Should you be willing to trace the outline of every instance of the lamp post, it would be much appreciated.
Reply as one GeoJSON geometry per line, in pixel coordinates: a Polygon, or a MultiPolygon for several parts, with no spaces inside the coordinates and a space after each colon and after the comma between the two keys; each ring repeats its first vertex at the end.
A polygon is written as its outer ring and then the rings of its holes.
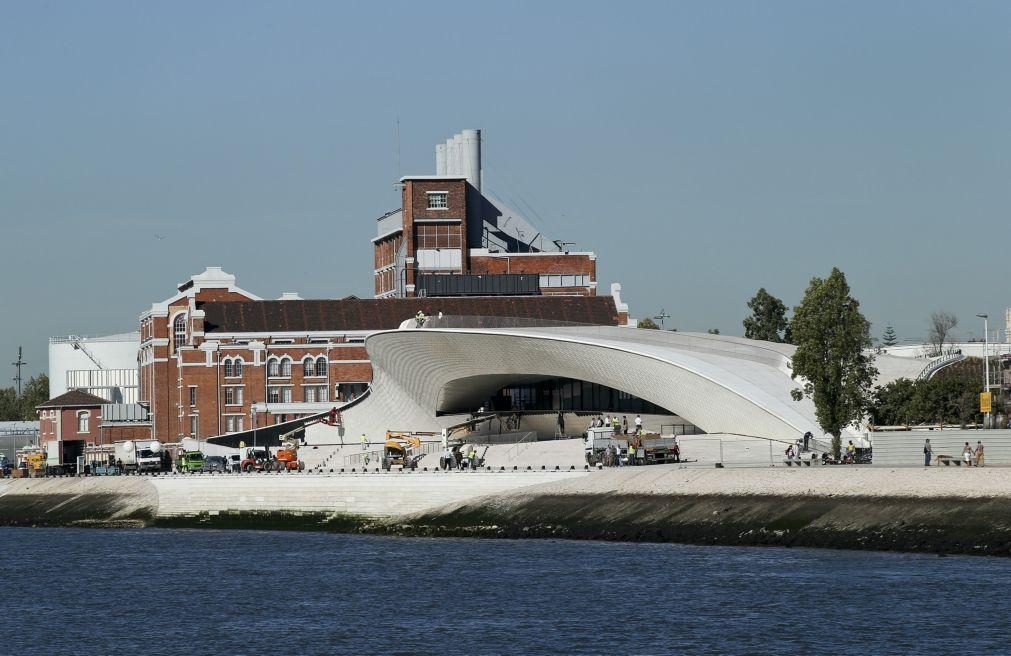
{"type": "MultiPolygon", "coordinates": [[[[976,316],[984,320],[984,392],[989,393],[989,362],[988,339],[988,314],[977,314],[976,316]]],[[[984,426],[989,429],[990,419],[990,412],[985,413],[984,426]]]]}

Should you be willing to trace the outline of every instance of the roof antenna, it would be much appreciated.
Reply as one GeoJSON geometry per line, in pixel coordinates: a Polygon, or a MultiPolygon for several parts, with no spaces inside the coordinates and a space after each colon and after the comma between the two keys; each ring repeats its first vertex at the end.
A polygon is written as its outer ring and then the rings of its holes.
{"type": "Polygon", "coordinates": [[[397,116],[395,120],[395,164],[396,174],[394,188],[398,190],[401,188],[400,178],[402,177],[401,172],[401,156],[400,133],[400,127],[399,116],[397,116]]]}
{"type": "Polygon", "coordinates": [[[22,368],[28,364],[27,362],[23,361],[22,352],[22,347],[18,346],[18,354],[17,361],[11,364],[16,368],[16,376],[12,379],[17,385],[17,398],[20,398],[22,393],[22,368]]]}

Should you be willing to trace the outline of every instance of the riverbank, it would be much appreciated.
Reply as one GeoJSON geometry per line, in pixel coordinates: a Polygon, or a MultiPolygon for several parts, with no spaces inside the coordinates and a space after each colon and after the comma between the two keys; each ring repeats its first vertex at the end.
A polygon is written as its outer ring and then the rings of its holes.
{"type": "Polygon", "coordinates": [[[135,477],[5,481],[0,484],[0,522],[10,524],[88,526],[134,524],[150,526],[295,529],[394,535],[588,539],[734,545],[773,545],[996,555],[1011,556],[1011,469],[836,468],[711,470],[659,466],[592,472],[358,474],[333,476],[271,475],[135,477]]]}

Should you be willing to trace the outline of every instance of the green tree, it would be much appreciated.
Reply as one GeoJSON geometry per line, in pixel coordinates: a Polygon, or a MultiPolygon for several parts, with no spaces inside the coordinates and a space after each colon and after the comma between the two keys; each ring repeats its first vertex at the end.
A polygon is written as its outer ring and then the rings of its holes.
{"type": "Polygon", "coordinates": [[[768,293],[764,288],[760,288],[753,298],[747,304],[752,314],[743,321],[746,338],[780,343],[785,340],[780,333],[788,330],[788,321],[786,317],[786,307],[783,301],[768,293]]]}
{"type": "Polygon", "coordinates": [[[659,329],[659,325],[655,323],[653,319],[648,317],[643,319],[638,320],[637,327],[643,329],[659,329]]]}
{"type": "Polygon", "coordinates": [[[791,322],[794,342],[797,348],[792,361],[792,378],[802,380],[802,387],[792,391],[793,398],[798,401],[807,396],[814,401],[817,420],[824,431],[832,435],[833,452],[836,457],[840,456],[841,434],[844,427],[861,419],[870,405],[873,381],[877,371],[873,364],[873,355],[866,351],[871,345],[870,324],[859,311],[859,302],[852,297],[844,274],[834,267],[827,279],[813,278],[800,304],[794,308],[794,316],[791,322]]]}
{"type": "Polygon", "coordinates": [[[876,388],[870,413],[872,422],[880,426],[904,425],[920,423],[914,402],[916,398],[919,384],[907,378],[900,378],[883,386],[876,388]]]}
{"type": "Polygon", "coordinates": [[[894,328],[890,325],[885,328],[885,329],[882,335],[881,343],[886,347],[893,346],[898,343],[898,339],[895,332],[894,328]]]}
{"type": "Polygon", "coordinates": [[[15,389],[12,387],[0,388],[0,421],[15,421],[20,420],[21,409],[17,398],[15,389]]]}
{"type": "Polygon", "coordinates": [[[45,373],[31,378],[23,387],[21,397],[17,397],[15,387],[0,388],[0,421],[37,421],[36,407],[49,399],[49,379],[45,373]]]}
{"type": "Polygon", "coordinates": [[[47,374],[40,374],[31,378],[25,385],[22,390],[22,395],[19,400],[20,414],[19,419],[23,421],[33,421],[37,419],[36,408],[39,405],[49,400],[49,380],[47,374]]]}

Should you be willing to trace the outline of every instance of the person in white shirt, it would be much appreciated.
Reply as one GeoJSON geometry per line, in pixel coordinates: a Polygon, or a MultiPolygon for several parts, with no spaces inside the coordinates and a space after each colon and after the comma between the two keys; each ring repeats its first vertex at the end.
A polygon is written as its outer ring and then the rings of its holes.
{"type": "Polygon", "coordinates": [[[642,421],[641,416],[637,414],[634,421],[635,427],[635,434],[637,435],[641,434],[642,430],[642,421]]]}

